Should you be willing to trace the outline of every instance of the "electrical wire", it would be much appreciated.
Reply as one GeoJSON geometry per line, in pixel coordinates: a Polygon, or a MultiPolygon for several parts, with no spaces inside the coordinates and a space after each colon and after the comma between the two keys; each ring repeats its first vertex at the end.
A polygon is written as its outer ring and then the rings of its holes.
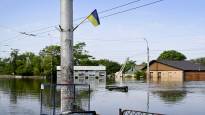
{"type": "Polygon", "coordinates": [[[144,7],[152,5],[163,1],[165,0],[159,0],[157,1],[151,2],[146,4],[135,7],[125,10],[114,13],[100,17],[101,19],[105,18],[119,14],[123,13],[134,10],[144,7]]]}
{"type": "MultiPolygon", "coordinates": [[[[98,14],[100,14],[112,11],[113,10],[124,7],[130,5],[134,3],[140,2],[142,0],[137,0],[129,2],[128,3],[117,6],[109,9],[103,10],[98,12],[98,14]]],[[[77,21],[85,18],[88,16],[84,16],[79,18],[74,19],[74,21],[77,21]]]]}

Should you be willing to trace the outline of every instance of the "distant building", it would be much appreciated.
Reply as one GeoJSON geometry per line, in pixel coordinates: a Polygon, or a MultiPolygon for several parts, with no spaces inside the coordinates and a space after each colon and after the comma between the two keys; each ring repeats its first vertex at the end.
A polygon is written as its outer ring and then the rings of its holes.
{"type": "MultiPolygon", "coordinates": [[[[104,66],[74,66],[74,83],[77,84],[90,84],[91,88],[95,88],[97,86],[101,85],[105,85],[106,83],[106,67],[104,66]]],[[[57,83],[59,84],[61,81],[61,72],[60,74],[61,69],[60,66],[57,66],[57,83]]]]}
{"type": "Polygon", "coordinates": [[[130,76],[134,77],[136,72],[138,71],[142,71],[142,69],[146,66],[142,64],[143,65],[136,65],[130,69],[126,72],[125,72],[123,76],[126,76],[124,77],[129,76],[130,76]]]}
{"type": "Polygon", "coordinates": [[[201,81],[205,80],[205,66],[199,65],[200,64],[195,64],[189,61],[177,61],[159,60],[154,60],[150,62],[150,79],[154,81],[201,81]]]}

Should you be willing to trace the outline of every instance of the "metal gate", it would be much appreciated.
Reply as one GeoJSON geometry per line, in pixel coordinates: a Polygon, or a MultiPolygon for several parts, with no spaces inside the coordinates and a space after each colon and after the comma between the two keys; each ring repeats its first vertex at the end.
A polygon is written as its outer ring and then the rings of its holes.
{"type": "Polygon", "coordinates": [[[119,115],[163,115],[165,114],[156,113],[152,113],[140,111],[132,110],[125,110],[119,109],[119,115]]]}
{"type": "MultiPolygon", "coordinates": [[[[41,115],[55,115],[66,114],[81,113],[86,112],[87,114],[90,110],[90,94],[91,90],[90,89],[90,85],[86,84],[42,84],[41,87],[41,106],[40,111],[41,115]]],[[[89,114],[92,115],[94,114],[89,114]]]]}

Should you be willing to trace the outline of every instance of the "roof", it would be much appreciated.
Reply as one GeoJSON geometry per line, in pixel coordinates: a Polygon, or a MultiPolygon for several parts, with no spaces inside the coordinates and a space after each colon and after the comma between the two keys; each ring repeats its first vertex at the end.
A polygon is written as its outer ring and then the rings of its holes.
{"type": "MultiPolygon", "coordinates": [[[[106,69],[106,67],[104,66],[74,66],[74,70],[92,70],[90,71],[95,70],[100,70],[105,71],[106,69]]],[[[59,66],[57,66],[57,70],[60,71],[61,69],[61,67],[59,66]]]]}
{"type": "Polygon", "coordinates": [[[166,65],[179,69],[186,71],[205,71],[205,66],[198,64],[193,63],[189,61],[178,61],[164,60],[154,60],[150,62],[150,65],[155,62],[156,62],[166,65]]]}
{"type": "Polygon", "coordinates": [[[133,74],[137,71],[143,70],[142,69],[146,66],[142,64],[143,65],[136,65],[130,69],[126,72],[124,73],[127,74],[133,74]]]}

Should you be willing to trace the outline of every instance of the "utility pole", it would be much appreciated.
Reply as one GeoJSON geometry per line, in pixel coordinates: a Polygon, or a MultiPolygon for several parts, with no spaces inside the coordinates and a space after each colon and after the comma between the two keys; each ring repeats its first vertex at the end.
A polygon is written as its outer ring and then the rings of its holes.
{"type": "MultiPolygon", "coordinates": [[[[60,22],[60,27],[59,25],[61,32],[61,84],[71,84],[75,83],[73,81],[73,0],[60,0],[60,17],[61,15],[60,22]]],[[[72,109],[71,105],[73,100],[72,100],[74,95],[73,94],[73,87],[69,87],[69,89],[68,86],[61,88],[61,112],[64,113],[68,112],[72,109]]]]}
{"type": "Polygon", "coordinates": [[[148,42],[146,38],[142,38],[145,40],[147,48],[147,74],[146,78],[147,76],[147,81],[150,82],[150,76],[149,73],[150,75],[149,63],[150,59],[148,58],[150,57],[149,54],[149,46],[148,42]]]}
{"type": "Polygon", "coordinates": [[[150,77],[149,73],[150,75],[149,62],[150,60],[149,59],[150,55],[149,57],[149,44],[147,39],[146,38],[142,38],[145,40],[147,48],[147,75],[146,73],[147,77],[146,75],[148,84],[147,95],[147,114],[149,111],[149,90],[150,81],[150,77]]]}

